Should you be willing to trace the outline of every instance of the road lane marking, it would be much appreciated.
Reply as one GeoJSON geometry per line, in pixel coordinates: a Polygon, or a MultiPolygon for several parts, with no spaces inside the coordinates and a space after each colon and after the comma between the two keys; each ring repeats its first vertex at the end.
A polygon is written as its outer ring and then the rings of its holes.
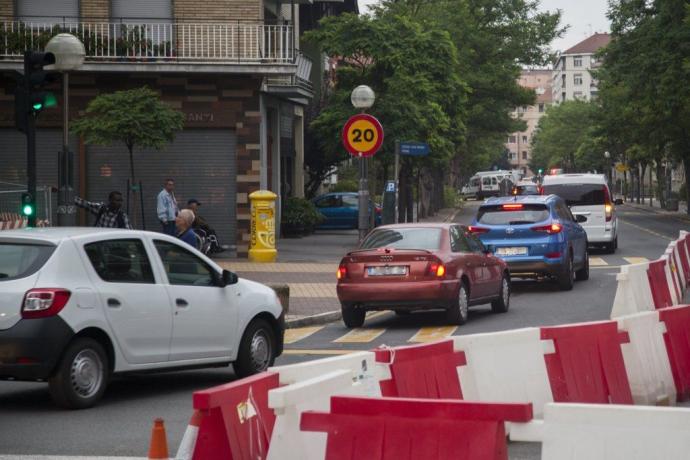
{"type": "Polygon", "coordinates": [[[590,257],[589,260],[590,267],[607,266],[609,265],[605,260],[599,257],[590,257]]]}
{"type": "Polygon", "coordinates": [[[629,225],[633,227],[643,231],[670,241],[674,241],[674,238],[664,235],[646,228],[632,223],[624,219],[619,218],[620,221],[627,225],[629,225]]]}
{"type": "Polygon", "coordinates": [[[446,338],[450,336],[457,330],[458,326],[442,326],[438,327],[422,327],[413,337],[408,340],[408,342],[422,343],[435,341],[440,340],[446,338]]]}
{"type": "Polygon", "coordinates": [[[311,327],[306,327],[286,329],[285,333],[284,344],[291,344],[303,339],[317,332],[326,326],[313,326],[311,327]]]}
{"type": "Polygon", "coordinates": [[[644,257],[623,257],[623,259],[627,261],[630,264],[637,264],[646,263],[650,260],[644,257]]]}
{"type": "Polygon", "coordinates": [[[344,355],[354,353],[362,350],[358,350],[326,349],[286,349],[283,351],[283,355],[344,355]]]}
{"type": "Polygon", "coordinates": [[[332,342],[339,343],[367,343],[373,341],[384,333],[387,329],[373,328],[357,328],[352,330],[346,334],[335,340],[332,342]]]}

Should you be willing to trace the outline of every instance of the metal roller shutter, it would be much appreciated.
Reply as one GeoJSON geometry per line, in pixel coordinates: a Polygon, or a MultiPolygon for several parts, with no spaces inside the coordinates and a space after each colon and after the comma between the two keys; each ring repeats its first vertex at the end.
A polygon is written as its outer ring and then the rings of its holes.
{"type": "MultiPolygon", "coordinates": [[[[0,144],[2,148],[0,152],[0,192],[6,192],[26,187],[27,180],[26,173],[26,136],[21,132],[11,129],[0,129],[0,144]],[[17,184],[22,187],[13,186],[9,184],[17,184]]],[[[36,134],[37,178],[37,186],[57,187],[58,177],[58,153],[62,148],[62,131],[55,129],[39,129],[36,134]]],[[[0,193],[0,212],[19,212],[21,192],[14,193],[0,193]]],[[[48,206],[42,192],[37,193],[37,215],[39,219],[45,219],[48,206]]],[[[56,223],[57,193],[51,193],[50,222],[56,223]]],[[[76,153],[73,174],[75,191],[79,190],[79,179],[76,153]]],[[[77,143],[74,137],[70,135],[70,148],[74,153],[77,143]]]]}
{"type": "MultiPolygon", "coordinates": [[[[202,202],[201,214],[218,233],[221,244],[234,245],[236,232],[236,134],[229,130],[214,130],[190,129],[178,133],[173,142],[160,151],[135,149],[134,156],[136,178],[142,182],[146,230],[161,231],[156,212],[156,200],[165,179],[169,177],[174,179],[176,184],[176,197],[181,208],[185,207],[188,199],[195,198],[202,202]]],[[[129,175],[129,161],[125,145],[107,146],[87,146],[88,199],[96,200],[105,199],[110,191],[119,190],[126,196],[126,186],[129,175]]]]}
{"type": "MultiPolygon", "coordinates": [[[[171,22],[173,17],[173,10],[171,0],[112,0],[112,10],[111,15],[114,20],[119,20],[120,18],[141,19],[162,19],[166,22],[171,22]]],[[[157,21],[145,21],[148,22],[159,22],[157,21]]]]}
{"type": "Polygon", "coordinates": [[[79,0],[37,0],[29,1],[23,0],[16,2],[17,14],[19,21],[30,23],[61,23],[63,18],[68,21],[73,21],[79,18],[79,0]]]}

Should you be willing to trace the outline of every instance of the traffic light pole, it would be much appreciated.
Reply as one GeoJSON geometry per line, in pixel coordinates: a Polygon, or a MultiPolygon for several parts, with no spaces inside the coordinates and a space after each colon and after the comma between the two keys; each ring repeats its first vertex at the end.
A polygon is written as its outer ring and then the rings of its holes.
{"type": "Polygon", "coordinates": [[[63,144],[62,151],[59,155],[58,197],[58,201],[57,222],[58,226],[65,226],[69,224],[71,218],[69,210],[71,207],[72,172],[72,155],[69,149],[69,104],[68,100],[69,72],[62,72],[63,82],[63,144]]]}
{"type": "Polygon", "coordinates": [[[36,160],[35,127],[35,116],[32,114],[28,114],[26,122],[27,152],[27,190],[32,199],[33,211],[28,217],[28,227],[36,227],[36,190],[37,186],[36,181],[36,160]]]}

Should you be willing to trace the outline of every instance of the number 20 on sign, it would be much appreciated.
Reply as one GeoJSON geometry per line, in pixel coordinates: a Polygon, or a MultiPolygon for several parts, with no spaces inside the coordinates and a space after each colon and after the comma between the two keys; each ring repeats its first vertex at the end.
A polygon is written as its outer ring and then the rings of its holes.
{"type": "Polygon", "coordinates": [[[365,114],[360,114],[351,117],[344,126],[342,134],[343,143],[347,151],[354,156],[361,157],[369,157],[374,155],[380,148],[383,142],[384,136],[383,129],[380,123],[375,117],[365,114]]]}

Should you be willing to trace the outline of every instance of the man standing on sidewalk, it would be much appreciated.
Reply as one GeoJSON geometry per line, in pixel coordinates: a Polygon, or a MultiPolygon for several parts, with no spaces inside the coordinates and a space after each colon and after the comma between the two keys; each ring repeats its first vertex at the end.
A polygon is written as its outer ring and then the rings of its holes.
{"type": "Polygon", "coordinates": [[[164,187],[158,195],[157,200],[157,215],[162,226],[163,232],[174,237],[176,234],[175,220],[179,211],[176,199],[174,193],[174,180],[169,178],[164,181],[164,187]]]}
{"type": "Polygon", "coordinates": [[[109,194],[107,206],[105,203],[87,201],[79,197],[75,197],[74,201],[77,206],[83,208],[88,209],[92,214],[96,215],[95,227],[112,228],[132,229],[129,219],[126,213],[122,210],[123,198],[121,192],[114,191],[109,194]]]}

